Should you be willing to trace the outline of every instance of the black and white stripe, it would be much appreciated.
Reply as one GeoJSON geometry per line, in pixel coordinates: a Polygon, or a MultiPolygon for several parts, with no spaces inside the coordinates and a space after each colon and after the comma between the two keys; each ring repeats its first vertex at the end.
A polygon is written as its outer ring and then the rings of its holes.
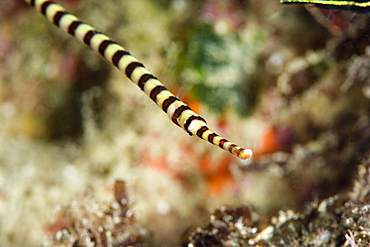
{"type": "Polygon", "coordinates": [[[281,3],[288,4],[313,4],[319,7],[324,8],[335,9],[352,11],[363,12],[368,13],[370,10],[370,1],[366,0],[354,0],[356,1],[350,0],[280,0],[281,3]]]}
{"type": "Polygon", "coordinates": [[[24,0],[48,18],[54,24],[98,52],[120,70],[125,73],[128,78],[137,85],[165,112],[174,123],[182,128],[191,135],[194,135],[238,156],[239,158],[246,159],[252,156],[252,151],[249,149],[245,149],[238,146],[221,137],[209,129],[204,119],[199,115],[194,112],[184,103],[176,97],[138,60],[122,47],[105,35],[97,31],[92,27],[82,22],[76,17],[65,11],[63,7],[49,0],[24,0]]]}

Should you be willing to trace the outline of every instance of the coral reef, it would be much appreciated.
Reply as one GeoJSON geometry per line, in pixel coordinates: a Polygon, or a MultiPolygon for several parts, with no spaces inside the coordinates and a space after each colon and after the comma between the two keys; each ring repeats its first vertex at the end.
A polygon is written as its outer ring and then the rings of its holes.
{"type": "Polygon", "coordinates": [[[209,224],[203,228],[199,227],[184,236],[183,246],[189,247],[214,246],[332,246],[367,246],[370,241],[370,229],[369,225],[370,215],[369,209],[370,171],[370,152],[367,157],[358,167],[357,177],[350,192],[336,195],[320,201],[310,203],[310,204],[304,213],[298,213],[291,210],[283,211],[279,212],[279,216],[272,218],[269,224],[262,217],[245,206],[237,208],[229,207],[223,207],[215,211],[210,217],[209,224]]]}
{"type": "Polygon", "coordinates": [[[87,196],[78,201],[74,201],[67,205],[61,207],[56,215],[56,220],[45,228],[50,233],[49,239],[44,241],[44,246],[133,246],[137,247],[142,246],[143,241],[146,237],[147,231],[145,230],[135,222],[134,214],[130,208],[125,183],[122,181],[115,181],[114,188],[115,200],[111,203],[100,204],[94,200],[91,196],[87,196]]]}
{"type": "Polygon", "coordinates": [[[63,33],[19,0],[0,1],[0,246],[39,246],[45,234],[44,246],[68,246],[79,245],[112,246],[119,245],[180,246],[367,246],[370,240],[369,219],[370,79],[369,20],[368,16],[333,12],[295,5],[283,6],[273,0],[130,1],[68,0],[58,1],[83,20],[107,34],[126,47],[184,101],[207,118],[208,122],[217,132],[253,149],[254,160],[240,161],[204,143],[199,143],[171,123],[163,113],[133,85],[96,54],[63,33]],[[127,186],[117,185],[115,199],[112,203],[112,184],[117,180],[123,180],[127,186]]]}
{"type": "Polygon", "coordinates": [[[255,237],[258,232],[257,222],[258,222],[257,214],[253,212],[247,207],[229,207],[223,206],[215,211],[210,217],[210,222],[206,227],[202,228],[199,227],[192,232],[188,233],[188,236],[184,236],[185,240],[182,245],[183,246],[191,247],[200,246],[247,246],[251,238],[255,237]]]}

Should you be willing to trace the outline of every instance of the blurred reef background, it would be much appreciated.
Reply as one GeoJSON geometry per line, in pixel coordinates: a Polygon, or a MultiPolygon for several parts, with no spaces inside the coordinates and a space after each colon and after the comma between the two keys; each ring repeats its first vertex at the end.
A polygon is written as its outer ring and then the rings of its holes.
{"type": "Polygon", "coordinates": [[[231,155],[189,135],[172,123],[162,111],[122,74],[92,50],[57,28],[21,0],[0,0],[0,246],[315,246],[368,246],[370,241],[370,19],[366,14],[320,9],[310,5],[281,5],[278,0],[138,0],[134,1],[56,0],[69,11],[125,47],[161,80],[176,95],[204,117],[216,132],[237,143],[254,151],[254,157],[246,161],[239,160],[231,155]]]}

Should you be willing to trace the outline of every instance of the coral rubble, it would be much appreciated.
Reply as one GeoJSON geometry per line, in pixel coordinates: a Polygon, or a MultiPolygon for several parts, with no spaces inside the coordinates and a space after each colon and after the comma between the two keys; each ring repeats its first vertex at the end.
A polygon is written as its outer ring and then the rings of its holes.
{"type": "Polygon", "coordinates": [[[44,246],[133,246],[137,247],[141,246],[148,232],[142,228],[135,220],[134,214],[129,207],[126,189],[124,181],[116,181],[114,186],[115,200],[111,203],[99,203],[90,196],[86,196],[78,201],[76,200],[69,204],[61,207],[54,222],[48,225],[45,229],[50,233],[48,239],[44,241],[44,246]]]}

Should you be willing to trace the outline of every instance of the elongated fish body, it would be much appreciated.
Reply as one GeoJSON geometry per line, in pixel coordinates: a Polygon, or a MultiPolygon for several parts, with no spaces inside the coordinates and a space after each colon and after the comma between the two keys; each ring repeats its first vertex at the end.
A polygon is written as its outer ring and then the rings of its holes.
{"type": "Polygon", "coordinates": [[[190,134],[198,137],[233,154],[242,159],[246,159],[252,156],[252,151],[238,146],[210,130],[204,118],[194,112],[184,103],[177,98],[136,58],[130,54],[127,50],[113,41],[107,36],[101,33],[91,26],[84,23],[73,15],[65,11],[63,7],[49,0],[24,0],[29,4],[46,16],[48,20],[77,39],[102,55],[107,60],[120,70],[158,105],[168,115],[172,122],[180,127],[190,134]]]}
{"type": "Polygon", "coordinates": [[[287,4],[313,4],[317,6],[322,8],[335,9],[352,11],[368,13],[370,12],[370,1],[366,0],[347,1],[341,0],[280,0],[280,3],[287,4]]]}

